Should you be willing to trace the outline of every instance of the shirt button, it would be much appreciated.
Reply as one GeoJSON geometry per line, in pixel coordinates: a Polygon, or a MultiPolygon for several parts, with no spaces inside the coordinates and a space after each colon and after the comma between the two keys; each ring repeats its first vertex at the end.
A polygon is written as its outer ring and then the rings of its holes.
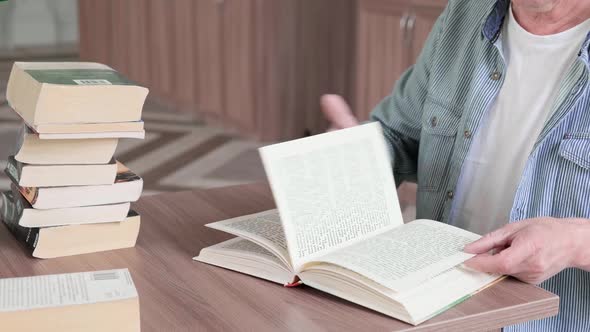
{"type": "Polygon", "coordinates": [[[454,192],[452,191],[448,191],[447,194],[447,198],[449,199],[453,199],[454,197],[454,192]]]}
{"type": "Polygon", "coordinates": [[[471,131],[467,130],[464,132],[464,136],[466,139],[470,139],[472,136],[472,135],[471,131]]]}
{"type": "Polygon", "coordinates": [[[432,117],[430,120],[430,124],[432,128],[433,126],[433,128],[437,126],[438,124],[438,119],[435,115],[435,117],[432,117]]]}
{"type": "Polygon", "coordinates": [[[492,73],[491,78],[492,80],[496,81],[500,80],[501,76],[502,76],[501,72],[497,71],[496,71],[492,73]]]}

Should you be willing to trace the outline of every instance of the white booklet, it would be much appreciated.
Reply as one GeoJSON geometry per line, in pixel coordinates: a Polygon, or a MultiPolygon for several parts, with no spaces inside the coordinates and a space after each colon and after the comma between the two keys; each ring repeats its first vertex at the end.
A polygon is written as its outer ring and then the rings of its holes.
{"type": "Polygon", "coordinates": [[[237,271],[286,285],[304,284],[409,323],[416,325],[442,312],[496,281],[501,277],[464,269],[461,264],[473,256],[462,251],[464,245],[478,239],[479,235],[440,222],[429,220],[418,220],[404,224],[398,199],[389,156],[380,125],[375,122],[360,126],[261,148],[260,152],[278,209],[218,222],[207,226],[239,237],[204,249],[195,260],[237,271]]]}

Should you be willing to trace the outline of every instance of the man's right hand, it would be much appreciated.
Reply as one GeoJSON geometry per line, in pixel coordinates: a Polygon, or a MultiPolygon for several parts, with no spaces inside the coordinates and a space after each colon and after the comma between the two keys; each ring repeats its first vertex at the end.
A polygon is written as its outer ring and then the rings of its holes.
{"type": "Polygon", "coordinates": [[[359,125],[359,121],[353,114],[349,106],[341,96],[337,95],[325,95],[321,97],[320,105],[325,117],[331,123],[328,131],[332,131],[342,129],[353,127],[359,125]]]}

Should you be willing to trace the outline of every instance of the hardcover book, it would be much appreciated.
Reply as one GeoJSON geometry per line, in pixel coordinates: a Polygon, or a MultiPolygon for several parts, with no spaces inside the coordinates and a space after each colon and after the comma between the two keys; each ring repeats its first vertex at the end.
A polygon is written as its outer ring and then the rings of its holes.
{"type": "Polygon", "coordinates": [[[462,267],[462,263],[473,256],[462,251],[463,246],[478,239],[479,235],[440,222],[429,220],[417,220],[404,224],[397,196],[388,150],[379,124],[372,123],[361,126],[260,148],[260,152],[278,209],[209,224],[211,228],[235,235],[237,238],[203,249],[195,260],[252,275],[288,286],[303,284],[409,323],[416,325],[446,310],[499,280],[500,276],[477,272],[462,267]]]}
{"type": "Polygon", "coordinates": [[[130,273],[127,269],[37,276],[31,277],[0,279],[0,292],[5,300],[0,302],[0,314],[1,330],[6,331],[35,332],[41,331],[50,332],[74,332],[85,331],[92,332],[115,331],[140,332],[140,312],[138,294],[130,273]]]}

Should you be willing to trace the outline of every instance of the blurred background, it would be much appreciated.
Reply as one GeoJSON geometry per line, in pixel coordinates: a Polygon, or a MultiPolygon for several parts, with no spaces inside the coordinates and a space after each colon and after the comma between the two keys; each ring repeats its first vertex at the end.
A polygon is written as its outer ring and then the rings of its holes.
{"type": "MultiPolygon", "coordinates": [[[[148,134],[145,141],[122,142],[117,155],[146,180],[146,193],[222,186],[261,181],[265,179],[256,150],[261,145],[324,132],[327,125],[320,112],[319,99],[323,93],[342,94],[351,104],[357,116],[364,120],[375,105],[390,92],[396,80],[416,59],[436,19],[446,4],[444,0],[24,0],[0,1],[0,160],[9,154],[9,146],[1,146],[13,133],[19,122],[8,110],[3,96],[12,61],[94,61],[107,64],[151,90],[144,114],[148,134]]],[[[406,185],[401,188],[401,200],[413,205],[414,185],[406,185]]],[[[0,175],[0,190],[9,182],[0,175]]]]}

